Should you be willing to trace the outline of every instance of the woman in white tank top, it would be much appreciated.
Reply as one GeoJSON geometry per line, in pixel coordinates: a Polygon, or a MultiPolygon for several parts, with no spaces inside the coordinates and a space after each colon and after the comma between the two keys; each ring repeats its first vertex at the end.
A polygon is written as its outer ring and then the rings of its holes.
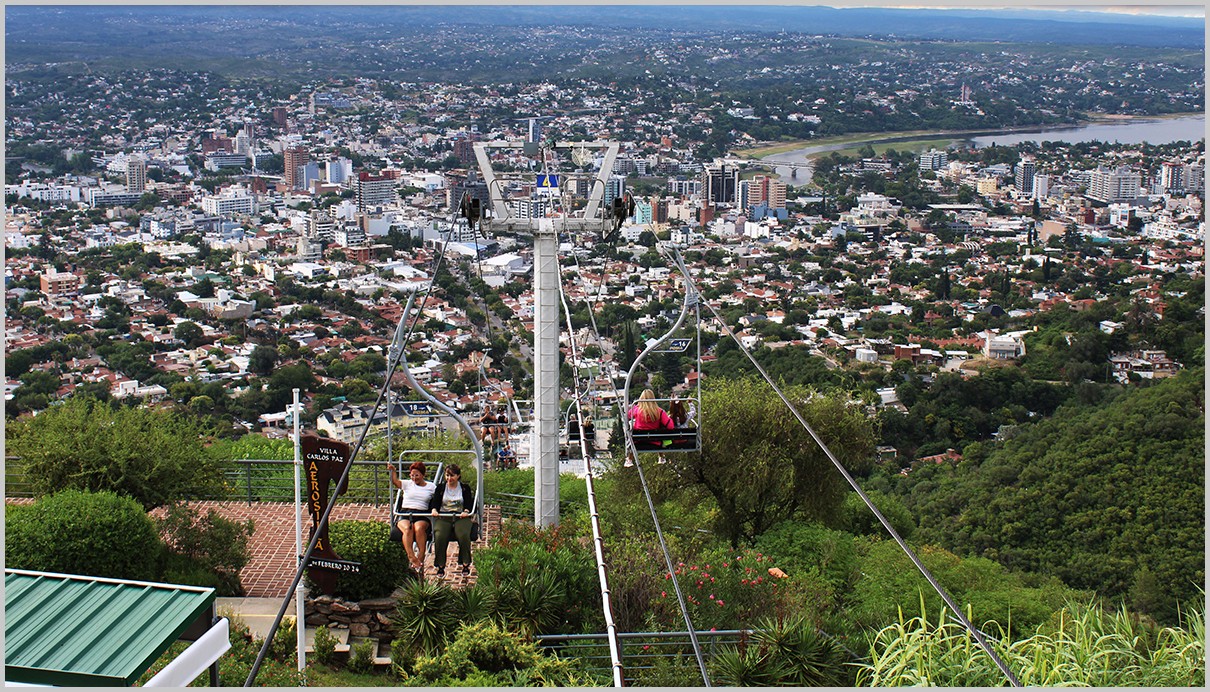
{"type": "Polygon", "coordinates": [[[418,572],[423,572],[423,562],[427,544],[429,521],[429,505],[436,488],[435,484],[425,480],[426,468],[424,462],[416,461],[409,468],[409,480],[400,480],[393,464],[387,461],[391,483],[402,491],[401,509],[405,512],[399,518],[397,525],[402,534],[403,548],[411,566],[418,572]],[[413,541],[416,545],[413,553],[413,541]]]}

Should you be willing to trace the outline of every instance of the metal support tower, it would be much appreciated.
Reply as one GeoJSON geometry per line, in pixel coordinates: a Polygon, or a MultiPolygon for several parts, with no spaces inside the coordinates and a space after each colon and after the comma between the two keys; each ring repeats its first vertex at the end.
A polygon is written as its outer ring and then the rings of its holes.
{"type": "Polygon", "coordinates": [[[558,443],[560,408],[559,356],[560,308],[560,275],[557,256],[558,242],[552,219],[538,219],[538,226],[534,235],[534,281],[535,285],[534,354],[536,439],[533,457],[535,461],[535,525],[541,527],[557,525],[559,517],[559,486],[558,443]]]}
{"type": "Polygon", "coordinates": [[[604,191],[605,181],[610,173],[619,148],[616,142],[557,142],[552,147],[556,149],[589,148],[606,150],[602,167],[591,189],[584,217],[551,219],[520,219],[511,217],[503,198],[502,182],[492,169],[486,148],[523,149],[525,143],[520,141],[476,142],[473,147],[482,177],[488,188],[491,216],[480,221],[480,228],[486,232],[511,231],[532,234],[534,241],[534,282],[535,310],[534,329],[535,421],[531,452],[535,473],[535,525],[542,528],[557,525],[559,520],[559,470],[558,449],[560,388],[559,384],[560,276],[557,253],[559,232],[602,232],[610,225],[610,219],[595,219],[604,191]]]}

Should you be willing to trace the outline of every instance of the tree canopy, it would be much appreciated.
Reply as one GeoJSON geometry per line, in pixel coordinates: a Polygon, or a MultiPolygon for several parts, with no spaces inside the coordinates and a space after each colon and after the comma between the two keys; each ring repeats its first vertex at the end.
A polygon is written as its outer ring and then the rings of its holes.
{"type": "Polygon", "coordinates": [[[1197,368],[1147,387],[1128,390],[1105,404],[1093,407],[1062,406],[1052,418],[1027,427],[981,460],[915,470],[903,485],[904,496],[920,518],[917,538],[937,542],[956,552],[993,558],[1011,569],[1055,575],[1074,588],[1097,590],[1102,596],[1127,599],[1133,607],[1162,621],[1173,621],[1181,606],[1200,597],[1204,578],[1205,497],[1204,368],[1197,368]]]}
{"type": "Polygon", "coordinates": [[[221,466],[209,453],[205,445],[210,433],[193,420],[171,412],[161,412],[143,408],[113,407],[86,397],[72,397],[34,417],[10,422],[7,428],[8,453],[19,458],[15,463],[20,467],[37,495],[46,495],[65,489],[114,492],[131,497],[148,510],[200,492],[217,490],[222,481],[221,466]]]}
{"type": "MultiPolygon", "coordinates": [[[[719,532],[737,546],[741,540],[751,540],[778,523],[794,517],[822,520],[837,517],[847,486],[826,455],[771,388],[754,378],[713,381],[703,392],[701,454],[680,454],[671,465],[684,485],[699,485],[713,497],[719,508],[719,532]]],[[[875,443],[873,426],[861,410],[850,406],[844,393],[823,395],[801,387],[791,387],[784,393],[849,471],[869,467],[875,443]]]]}

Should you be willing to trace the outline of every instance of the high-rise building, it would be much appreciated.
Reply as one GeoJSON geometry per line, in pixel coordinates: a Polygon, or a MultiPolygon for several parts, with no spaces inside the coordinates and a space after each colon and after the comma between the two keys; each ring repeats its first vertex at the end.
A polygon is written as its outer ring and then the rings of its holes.
{"type": "Polygon", "coordinates": [[[1161,166],[1161,187],[1164,192],[1170,193],[1184,190],[1183,178],[1184,168],[1179,162],[1164,162],[1161,166]]]}
{"type": "Polygon", "coordinates": [[[1036,165],[1034,160],[1026,158],[1018,162],[1016,166],[1014,183],[1018,194],[1024,196],[1033,194],[1033,188],[1034,176],[1036,172],[1036,165]]]}
{"type": "Polygon", "coordinates": [[[476,160],[473,149],[474,141],[469,137],[460,137],[453,142],[453,154],[459,161],[462,165],[467,166],[474,164],[476,160]]]}
{"type": "Polygon", "coordinates": [[[641,200],[636,200],[635,206],[634,223],[640,225],[647,225],[653,223],[653,207],[649,202],[641,200]]]}
{"type": "Polygon", "coordinates": [[[142,158],[132,156],[127,159],[126,172],[126,188],[128,192],[135,193],[140,193],[144,192],[146,185],[146,174],[147,170],[146,163],[142,158]]]}
{"type": "Polygon", "coordinates": [[[352,177],[352,163],[349,158],[340,157],[333,160],[327,161],[325,165],[325,177],[327,181],[332,184],[341,184],[352,177]]]}
{"type": "Polygon", "coordinates": [[[669,218],[669,202],[667,198],[659,198],[655,203],[653,207],[653,221],[658,224],[664,224],[668,222],[669,218]]]}
{"type": "Polygon", "coordinates": [[[1099,168],[1091,173],[1087,195],[1091,199],[1107,203],[1111,202],[1132,200],[1140,196],[1141,190],[1141,175],[1126,168],[1119,168],[1111,171],[1099,168]]]}
{"type": "Polygon", "coordinates": [[[299,189],[302,185],[302,176],[299,170],[309,159],[309,153],[305,147],[295,147],[286,148],[283,152],[284,181],[288,189],[292,190],[299,189]]]}
{"type": "Polygon", "coordinates": [[[616,175],[611,175],[605,184],[603,203],[606,214],[611,209],[612,203],[615,198],[623,196],[626,190],[626,180],[624,176],[616,175]]]}
{"type": "Polygon", "coordinates": [[[787,186],[779,180],[771,176],[763,175],[758,175],[747,182],[747,200],[741,199],[740,208],[747,209],[762,205],[772,209],[784,209],[786,204],[787,186]]]}
{"type": "Polygon", "coordinates": [[[280,106],[272,108],[271,115],[274,125],[283,128],[287,127],[288,109],[280,106]]]}
{"type": "Polygon", "coordinates": [[[1040,200],[1048,198],[1050,191],[1051,175],[1038,173],[1034,175],[1033,190],[1033,197],[1040,200]]]}
{"type": "Polygon", "coordinates": [[[703,188],[705,192],[707,202],[714,205],[721,204],[735,204],[737,200],[738,186],[738,169],[723,163],[714,163],[705,165],[703,173],[703,188]]]}
{"type": "Polygon", "coordinates": [[[317,209],[312,209],[309,214],[306,233],[307,237],[313,240],[318,240],[329,242],[334,241],[336,224],[334,219],[325,211],[317,209]]]}
{"type": "Polygon", "coordinates": [[[527,122],[527,142],[539,142],[541,135],[541,121],[537,118],[530,118],[527,122]]]}
{"type": "Polygon", "coordinates": [[[920,171],[929,170],[935,171],[940,170],[946,166],[948,162],[948,154],[944,151],[931,150],[924,153],[919,156],[919,167],[920,171]]]}
{"type": "Polygon", "coordinates": [[[396,200],[396,180],[389,176],[374,176],[362,170],[359,174],[354,186],[358,210],[363,211],[372,206],[385,205],[396,200]]]}

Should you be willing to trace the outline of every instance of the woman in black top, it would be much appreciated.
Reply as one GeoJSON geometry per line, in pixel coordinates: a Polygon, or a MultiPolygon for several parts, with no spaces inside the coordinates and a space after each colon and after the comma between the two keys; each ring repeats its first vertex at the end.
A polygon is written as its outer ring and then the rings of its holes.
{"type": "Polygon", "coordinates": [[[474,492],[469,485],[461,481],[461,470],[459,466],[451,463],[445,467],[445,482],[438,485],[430,502],[430,508],[434,517],[433,521],[434,541],[434,563],[438,577],[444,577],[448,545],[452,537],[458,542],[458,563],[463,574],[469,574],[471,561],[470,547],[471,541],[471,532],[475,502],[474,492]]]}

